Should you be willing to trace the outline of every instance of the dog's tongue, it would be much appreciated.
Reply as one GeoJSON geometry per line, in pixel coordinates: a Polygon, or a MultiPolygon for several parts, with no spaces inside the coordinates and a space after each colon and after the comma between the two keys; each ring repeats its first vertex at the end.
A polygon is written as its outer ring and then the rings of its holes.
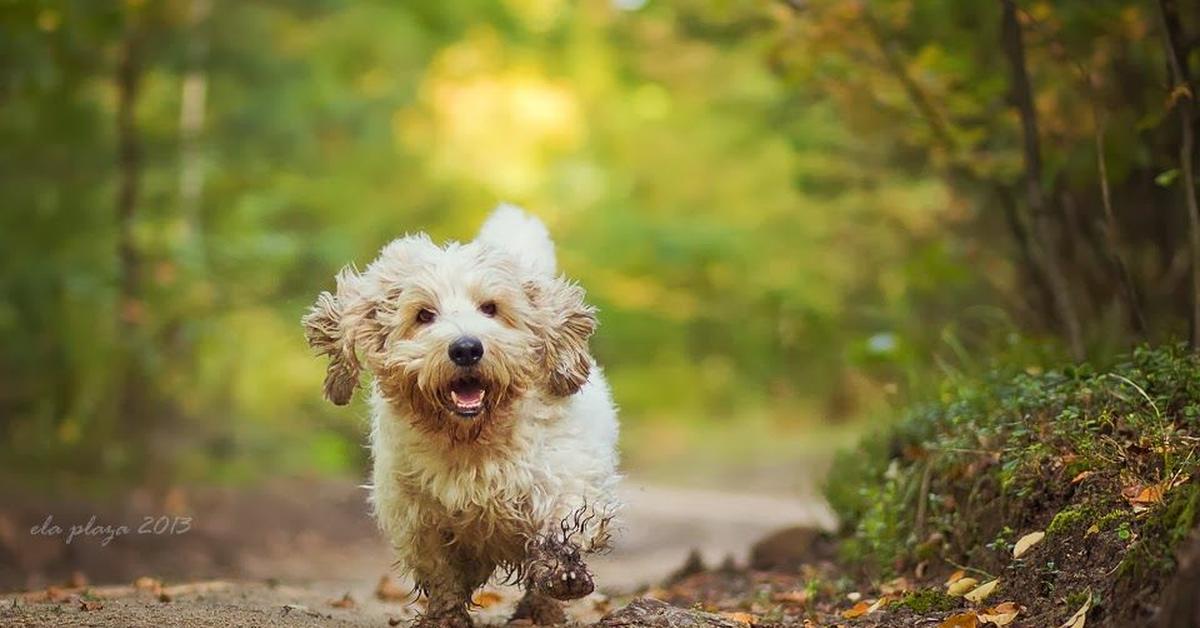
{"type": "Polygon", "coordinates": [[[485,395],[485,391],[478,383],[472,382],[459,382],[454,385],[451,391],[451,395],[454,403],[460,407],[467,408],[473,408],[481,406],[485,395]]]}

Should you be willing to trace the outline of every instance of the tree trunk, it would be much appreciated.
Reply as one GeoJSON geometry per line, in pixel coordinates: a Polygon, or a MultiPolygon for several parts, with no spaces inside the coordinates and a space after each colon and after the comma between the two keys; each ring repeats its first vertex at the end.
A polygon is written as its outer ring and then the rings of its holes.
{"type": "Polygon", "coordinates": [[[1183,35],[1178,14],[1178,9],[1173,0],[1159,0],[1158,7],[1164,48],[1169,70],[1171,87],[1169,101],[1177,110],[1180,119],[1181,135],[1179,160],[1183,190],[1188,214],[1192,304],[1189,329],[1190,345],[1193,351],[1200,351],[1200,207],[1198,207],[1194,169],[1195,134],[1194,125],[1194,96],[1186,54],[1182,52],[1183,35]]]}
{"type": "Polygon", "coordinates": [[[1145,339],[1147,329],[1140,298],[1124,257],[1121,253],[1118,235],[1118,226],[1112,203],[1108,176],[1104,142],[1104,128],[1099,108],[1093,99],[1094,134],[1097,157],[1097,166],[1104,216],[1102,232],[1105,240],[1105,253],[1111,269],[1118,281],[1131,328],[1140,338],[1145,339]]]}
{"type": "Polygon", "coordinates": [[[1015,0],[1002,0],[1002,44],[1012,72],[1012,95],[1015,106],[1021,118],[1027,199],[1034,222],[1034,235],[1038,245],[1036,249],[1039,264],[1051,288],[1055,311],[1072,356],[1081,361],[1086,355],[1080,323],[1075,308],[1070,287],[1057,254],[1054,219],[1041,181],[1042,165],[1037,118],[1027,71],[1021,27],[1018,21],[1015,0]]]}
{"type": "Polygon", "coordinates": [[[142,71],[139,58],[140,36],[137,27],[131,24],[127,28],[119,49],[115,80],[117,93],[116,120],[116,149],[118,176],[115,206],[118,229],[117,251],[119,283],[117,309],[117,341],[122,350],[118,375],[117,421],[120,432],[130,446],[130,457],[140,464],[146,441],[144,423],[149,412],[149,394],[143,360],[146,313],[142,292],[142,261],[135,239],[135,231],[142,165],[140,140],[136,122],[136,110],[142,71]]]}

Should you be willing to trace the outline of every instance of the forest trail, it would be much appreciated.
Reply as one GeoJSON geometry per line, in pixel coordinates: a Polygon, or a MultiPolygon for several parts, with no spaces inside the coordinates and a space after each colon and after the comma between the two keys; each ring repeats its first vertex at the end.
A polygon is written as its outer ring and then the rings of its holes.
{"type": "MultiPolygon", "coordinates": [[[[413,618],[420,606],[380,597],[381,578],[389,572],[390,554],[377,535],[351,544],[308,544],[302,549],[280,552],[276,558],[252,557],[242,563],[239,579],[215,579],[190,582],[143,580],[140,588],[129,584],[90,587],[89,592],[53,587],[32,593],[0,595],[0,624],[19,626],[85,625],[94,626],[165,625],[194,626],[242,625],[265,626],[383,626],[413,618]]],[[[679,567],[693,549],[698,549],[707,563],[716,564],[730,556],[742,564],[753,541],[780,527],[802,524],[831,527],[834,517],[819,497],[744,494],[730,491],[692,489],[646,484],[630,479],[625,485],[622,496],[627,506],[622,518],[623,528],[612,553],[590,561],[601,592],[572,604],[569,612],[579,622],[594,622],[624,596],[644,586],[655,584],[679,567]]],[[[478,599],[482,606],[475,611],[480,623],[502,623],[516,601],[516,589],[489,585],[478,599]]],[[[385,592],[399,594],[403,586],[392,579],[385,592]]]]}

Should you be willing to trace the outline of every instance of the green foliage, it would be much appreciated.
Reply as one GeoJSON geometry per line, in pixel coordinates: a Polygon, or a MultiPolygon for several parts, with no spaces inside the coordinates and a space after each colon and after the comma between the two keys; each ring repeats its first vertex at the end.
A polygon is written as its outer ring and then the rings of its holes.
{"type": "Polygon", "coordinates": [[[1042,528],[1052,537],[1113,533],[1132,546],[1126,562],[1154,570],[1170,565],[1172,551],[1195,523],[1200,492],[1195,481],[1180,484],[1179,478],[1200,476],[1200,457],[1193,434],[1200,430],[1196,414],[1188,409],[1200,393],[1200,359],[1182,346],[1138,349],[1109,366],[1071,365],[1049,368],[1025,362],[1006,363],[980,375],[949,378],[933,403],[916,406],[887,428],[867,438],[861,448],[840,454],[831,472],[826,493],[850,536],[844,548],[851,557],[884,571],[912,559],[928,536],[936,539],[938,552],[956,561],[971,560],[983,566],[1008,553],[1015,536],[1042,528]],[[1162,504],[1151,504],[1149,514],[1138,517],[1121,496],[1131,486],[1167,486],[1162,504]],[[919,500],[928,500],[925,528],[916,529],[919,500]],[[927,468],[931,469],[927,494],[919,489],[927,468]]]}
{"type": "MultiPolygon", "coordinates": [[[[1000,29],[996,4],[937,1],[760,3],[473,0],[427,3],[329,1],[210,3],[204,0],[38,1],[0,3],[0,249],[0,462],[26,476],[135,480],[161,476],[239,480],[264,472],[331,472],[365,464],[359,417],[320,402],[321,365],[304,345],[296,320],[342,265],[368,262],[385,242],[408,231],[425,230],[438,239],[468,238],[492,205],[504,199],[525,205],[547,221],[558,242],[563,270],[580,281],[602,313],[594,351],[606,367],[627,425],[722,426],[755,422],[780,430],[870,414],[907,390],[987,365],[986,348],[1027,335],[1044,338],[1055,325],[1002,208],[1021,182],[1019,121],[1008,111],[1008,73],[995,43],[1000,29]],[[932,123],[906,90],[902,75],[910,76],[942,124],[932,123]],[[129,181],[138,192],[122,219],[117,195],[129,181]],[[132,129],[118,130],[124,101],[132,101],[132,129]],[[134,91],[117,78],[127,55],[134,91]],[[191,132],[181,122],[198,107],[203,116],[191,132]],[[137,160],[120,156],[127,139],[137,160]]],[[[1065,223],[1061,245],[1097,355],[1129,344],[1109,258],[1092,226],[1100,217],[1092,113],[1100,111],[1123,251],[1147,297],[1152,339],[1175,334],[1187,305],[1180,282],[1183,212],[1172,211],[1178,168],[1158,73],[1164,65],[1147,7],[1129,0],[1026,6],[1029,55],[1046,154],[1043,178],[1065,223]],[[1096,85],[1082,87],[1077,60],[1085,63],[1096,85]]],[[[856,495],[832,495],[840,509],[877,526],[879,535],[901,535],[906,524],[856,495]]],[[[900,426],[916,441],[938,429],[939,410],[900,426]]],[[[896,478],[888,498],[910,501],[918,487],[896,478]]],[[[1022,468],[1009,466],[1004,486],[1018,491],[1022,468]]],[[[663,442],[630,442],[657,456],[663,442]]]]}
{"type": "Polygon", "coordinates": [[[952,290],[986,303],[978,278],[962,271],[967,257],[936,225],[954,213],[941,182],[922,176],[874,176],[868,142],[847,132],[833,101],[793,87],[763,64],[762,49],[774,35],[740,5],[720,9],[653,4],[635,12],[595,3],[398,3],[323,1],[225,4],[205,14],[196,0],[101,3],[48,0],[5,4],[0,13],[0,137],[0,183],[6,191],[0,222],[0,376],[6,384],[0,399],[0,459],[29,475],[138,479],[148,473],[236,480],[260,473],[339,469],[362,463],[360,415],[331,409],[318,399],[323,367],[304,345],[297,319],[343,264],[368,262],[383,243],[408,231],[427,230],[436,238],[467,238],[497,200],[519,201],[547,220],[558,242],[563,269],[587,288],[604,324],[593,346],[609,374],[628,423],[702,424],[751,417],[780,427],[849,416],[875,404],[917,366],[935,334],[912,318],[931,314],[923,299],[952,290]],[[133,166],[117,158],[121,51],[131,50],[137,81],[132,137],[142,159],[133,166]],[[138,189],[130,225],[134,263],[116,255],[121,231],[116,192],[127,174],[138,189]],[[189,82],[203,81],[203,121],[190,145],[181,124],[189,82]],[[137,412],[121,410],[131,394],[146,403],[137,412]],[[198,196],[185,196],[185,177],[200,181],[198,196]],[[133,295],[121,296],[126,275],[136,278],[133,295]]]}

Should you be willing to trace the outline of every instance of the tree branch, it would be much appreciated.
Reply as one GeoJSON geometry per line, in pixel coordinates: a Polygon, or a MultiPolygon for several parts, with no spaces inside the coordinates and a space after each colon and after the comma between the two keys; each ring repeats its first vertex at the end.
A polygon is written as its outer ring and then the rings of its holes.
{"type": "Polygon", "coordinates": [[[1080,325],[1067,281],[1056,253],[1055,240],[1055,225],[1041,181],[1042,165],[1036,109],[1033,104],[1032,89],[1029,81],[1021,29],[1014,0],[1002,0],[1002,46],[1009,63],[1012,76],[1012,94],[1015,108],[1021,118],[1027,201],[1034,219],[1034,234],[1038,242],[1037,255],[1051,289],[1055,311],[1072,356],[1079,361],[1086,356],[1080,325]]]}
{"type": "Polygon", "coordinates": [[[1186,58],[1181,52],[1182,34],[1176,6],[1172,0],[1159,0],[1158,4],[1163,43],[1170,73],[1171,85],[1169,92],[1169,100],[1178,111],[1181,129],[1179,156],[1182,182],[1188,214],[1192,288],[1192,308],[1190,314],[1190,344],[1193,351],[1200,351],[1200,208],[1197,201],[1193,156],[1195,144],[1193,110],[1195,99],[1186,58]]]}

